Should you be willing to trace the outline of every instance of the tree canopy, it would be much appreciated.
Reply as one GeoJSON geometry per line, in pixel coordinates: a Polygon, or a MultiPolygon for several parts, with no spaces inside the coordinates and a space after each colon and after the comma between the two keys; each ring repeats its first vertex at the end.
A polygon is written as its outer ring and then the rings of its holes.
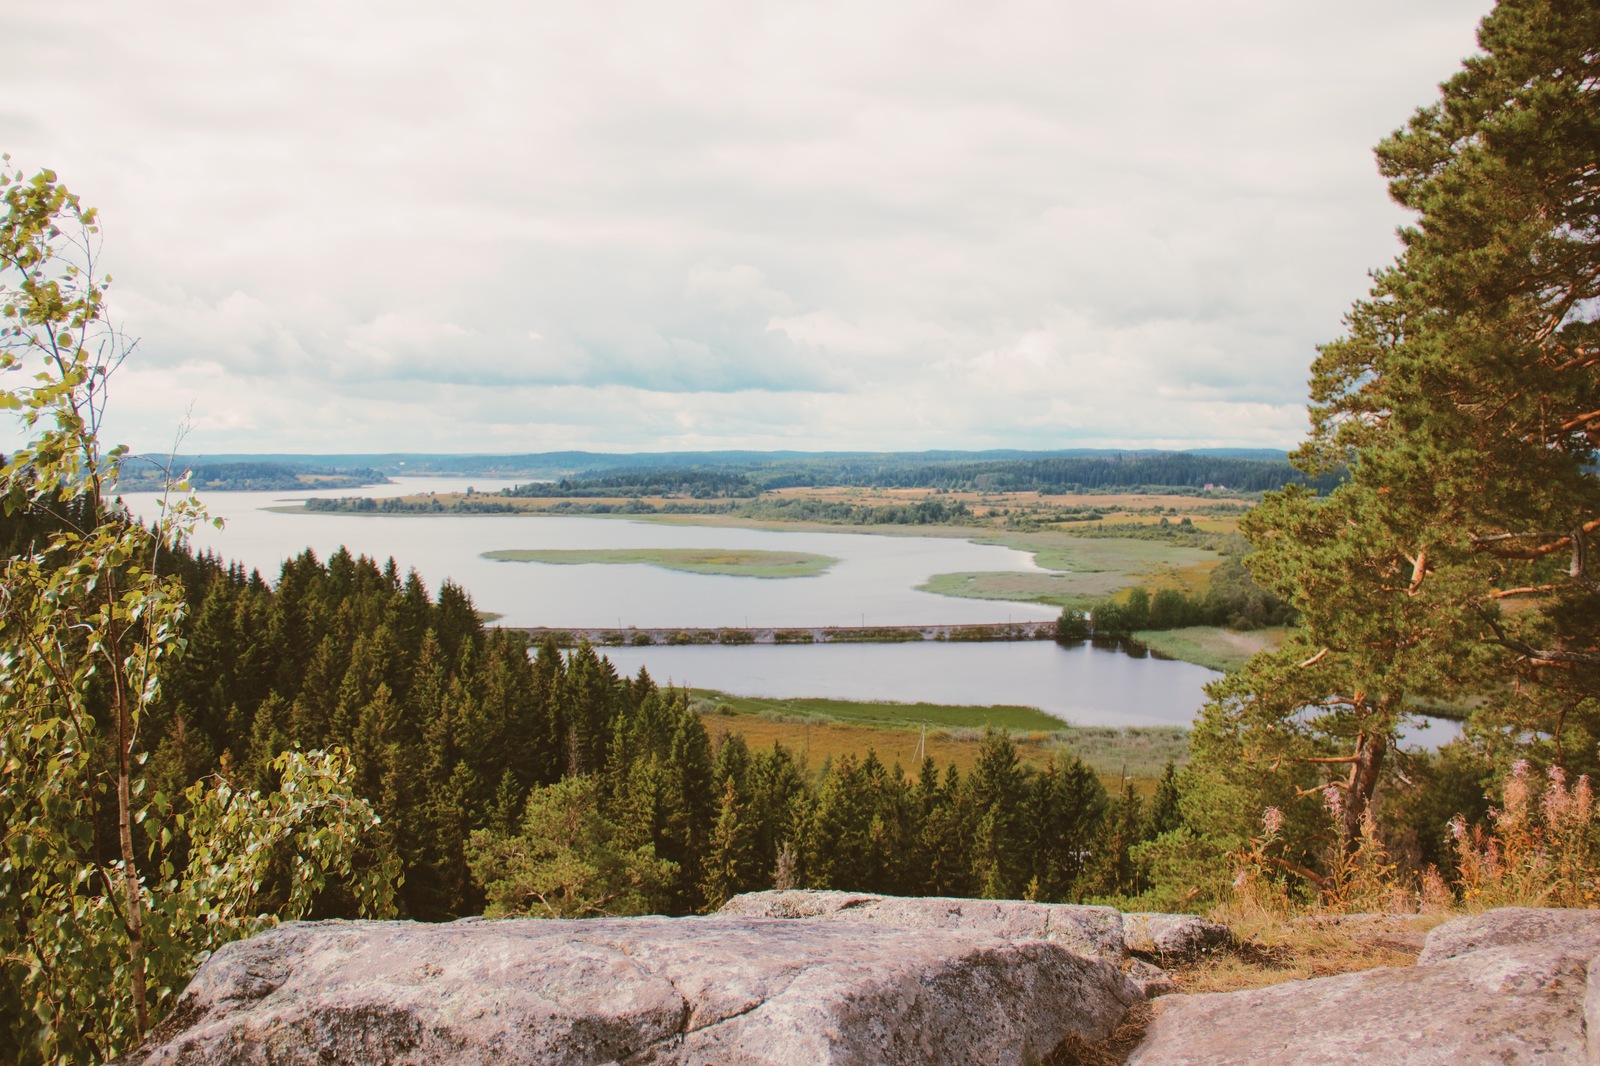
{"type": "Polygon", "coordinates": [[[1478,53],[1375,152],[1393,199],[1416,215],[1400,232],[1404,251],[1348,314],[1346,336],[1323,347],[1311,370],[1312,433],[1294,459],[1309,475],[1347,466],[1349,480],[1323,498],[1295,486],[1272,496],[1241,524],[1256,550],[1249,563],[1259,583],[1293,603],[1302,624],[1288,645],[1214,688],[1196,738],[1199,789],[1191,806],[1200,823],[1238,838],[1266,803],[1282,803],[1287,813],[1329,778],[1340,794],[1347,840],[1354,838],[1401,723],[1423,701],[1442,701],[1477,710],[1471,727],[1501,762],[1526,753],[1582,772],[1594,769],[1600,718],[1600,590],[1591,571],[1591,540],[1600,527],[1600,483],[1593,472],[1600,427],[1600,9],[1584,0],[1502,0],[1480,26],[1478,53]]]}

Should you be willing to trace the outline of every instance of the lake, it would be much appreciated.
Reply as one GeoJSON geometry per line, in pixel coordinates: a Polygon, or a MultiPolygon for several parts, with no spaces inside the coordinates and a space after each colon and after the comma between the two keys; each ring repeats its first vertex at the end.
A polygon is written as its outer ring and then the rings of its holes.
{"type": "Polygon", "coordinates": [[[807,697],[978,705],[1001,703],[1036,707],[1079,726],[1189,725],[1203,697],[1202,686],[1218,674],[1194,664],[1134,657],[1118,650],[1085,644],[1065,647],[1048,640],[1006,643],[923,642],[882,645],[864,644],[721,646],[609,647],[603,650],[620,671],[634,673],[644,665],[656,680],[747,695],[792,698],[807,697]]]}
{"type": "MultiPolygon", "coordinates": [[[[915,586],[941,572],[1037,570],[1029,553],[954,538],[801,531],[790,532],[675,524],[607,517],[475,515],[369,515],[275,512],[264,508],[296,503],[309,496],[398,495],[431,491],[460,491],[468,483],[457,479],[408,479],[402,484],[306,493],[210,492],[203,499],[212,514],[227,521],[223,530],[199,529],[195,543],[275,578],[282,561],[310,546],[324,559],[341,546],[382,559],[393,556],[403,568],[415,568],[434,591],[447,577],[469,591],[480,610],[498,614],[500,623],[513,626],[766,627],[949,624],[1051,619],[1060,612],[1045,606],[952,598],[915,590],[915,586]],[[819,577],[775,579],[690,574],[641,565],[553,565],[483,559],[485,550],[519,549],[733,548],[807,552],[840,558],[840,563],[819,577]]],[[[154,514],[155,496],[131,493],[124,498],[137,514],[154,514]]],[[[474,479],[472,487],[489,492],[511,483],[474,479]]]]}
{"type": "MultiPolygon", "coordinates": [[[[257,569],[273,581],[283,560],[311,546],[323,560],[341,546],[418,571],[433,591],[447,578],[467,589],[480,610],[499,614],[501,623],[518,626],[669,627],[914,625],[1053,619],[1058,610],[1043,605],[960,599],[917,591],[916,586],[937,573],[1037,570],[1028,553],[949,537],[739,529],[599,517],[459,515],[360,515],[275,512],[267,509],[307,498],[459,491],[469,483],[460,479],[405,479],[400,483],[361,489],[287,493],[210,492],[203,501],[227,526],[198,530],[195,545],[257,569]],[[778,579],[689,574],[640,565],[554,565],[486,560],[481,552],[512,548],[747,548],[810,552],[841,560],[821,577],[778,579]]],[[[934,642],[899,644],[606,648],[605,653],[625,673],[647,667],[658,680],[746,695],[1035,706],[1076,725],[1188,725],[1204,699],[1203,684],[1219,675],[1199,666],[1094,647],[1037,642],[973,644],[934,642]]],[[[1460,731],[1451,723],[1438,723],[1431,732],[1410,732],[1410,742],[1434,746],[1460,731]]],[[[124,498],[137,515],[155,514],[154,496],[130,493],[124,498]]],[[[490,493],[514,482],[472,479],[472,487],[490,493]]]]}

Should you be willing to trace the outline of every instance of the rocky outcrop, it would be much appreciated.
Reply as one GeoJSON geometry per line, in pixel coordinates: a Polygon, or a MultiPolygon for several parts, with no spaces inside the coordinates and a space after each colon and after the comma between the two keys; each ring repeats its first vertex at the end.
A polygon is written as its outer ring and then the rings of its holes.
{"type": "Polygon", "coordinates": [[[292,923],[222,948],[201,968],[170,1018],[126,1062],[133,1064],[463,1063],[622,1064],[791,1064],[1034,1063],[1067,1038],[1092,1044],[1108,1035],[1141,993],[1112,960],[1081,955],[1054,941],[927,924],[908,929],[858,920],[801,921],[721,914],[706,918],[639,918],[581,921],[471,920],[442,925],[384,922],[292,923]]]}
{"type": "Polygon", "coordinates": [[[1233,939],[1225,926],[1190,915],[1151,913],[1129,913],[1121,916],[1124,946],[1130,953],[1164,961],[1191,961],[1208,952],[1227,945],[1233,939]]]}
{"type": "MultiPolygon", "coordinates": [[[[763,892],[734,898],[717,916],[576,921],[466,920],[446,925],[381,922],[292,923],[221,949],[202,968],[172,1014],[128,1064],[492,1063],[777,1066],[824,1064],[1036,1063],[1056,1049],[1062,1062],[1112,1036],[1140,999],[1176,991],[1170,975],[1149,960],[1192,957],[1226,942],[1226,930],[1196,918],[1011,901],[900,898],[847,892],[763,892]]],[[[1418,963],[1224,994],[1165,996],[1130,1066],[1377,1064],[1400,1066],[1600,1062],[1600,912],[1508,908],[1452,921],[1428,933],[1418,963]]],[[[1397,916],[1318,918],[1387,937],[1397,916]]],[[[1138,1030],[1126,1024],[1114,1039],[1123,1048],[1138,1030]]]]}
{"type": "Polygon", "coordinates": [[[719,914],[792,919],[816,919],[864,923],[888,928],[956,930],[1011,939],[1040,939],[1058,943],[1080,953],[1120,961],[1130,953],[1150,960],[1187,961],[1229,942],[1231,936],[1224,926],[1189,915],[1142,913],[1124,914],[1110,907],[958,898],[893,897],[864,893],[808,890],[772,891],[738,895],[723,906],[719,914]]]}
{"type": "Polygon", "coordinates": [[[725,903],[719,915],[792,919],[824,919],[829,922],[902,930],[938,930],[1013,940],[1028,939],[1057,943],[1076,953],[1122,962],[1127,952],[1121,913],[1110,907],[1035,903],[1023,901],[925,897],[897,897],[835,891],[802,890],[742,893],[725,903]]]}
{"type": "Polygon", "coordinates": [[[1465,1066],[1535,1063],[1600,1063],[1600,1024],[1600,1009],[1600,912],[1507,908],[1457,919],[1432,930],[1415,967],[1377,969],[1238,992],[1164,998],[1146,1037],[1129,1060],[1130,1066],[1206,1066],[1249,1062],[1257,1066],[1368,1063],[1390,1066],[1465,1066]]]}

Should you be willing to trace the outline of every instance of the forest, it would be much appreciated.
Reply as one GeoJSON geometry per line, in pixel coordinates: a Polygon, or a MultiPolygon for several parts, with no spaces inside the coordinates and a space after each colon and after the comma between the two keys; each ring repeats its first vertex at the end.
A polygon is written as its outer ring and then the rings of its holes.
{"type": "MultiPolygon", "coordinates": [[[[761,497],[753,499],[719,499],[711,493],[694,496],[694,501],[669,499],[657,506],[635,497],[622,500],[585,500],[580,492],[575,499],[563,494],[539,512],[550,514],[599,514],[603,515],[664,514],[725,515],[752,520],[803,521],[860,525],[928,525],[955,524],[972,520],[974,512],[963,502],[931,498],[913,502],[876,505],[844,501],[781,497],[761,497]]],[[[472,494],[441,498],[371,497],[307,498],[303,505],[307,511],[321,513],[381,514],[511,514],[525,509],[514,501],[548,498],[544,492],[513,492],[502,494],[472,494]]]]}
{"type": "Polygon", "coordinates": [[[1282,489],[1287,484],[1309,484],[1324,491],[1339,483],[1340,472],[1310,477],[1283,460],[1144,452],[1095,456],[1051,456],[1023,459],[957,459],[930,462],[919,456],[768,457],[755,462],[728,460],[668,466],[654,465],[587,471],[553,480],[532,482],[501,490],[498,495],[514,498],[557,498],[672,496],[696,499],[754,498],[780,489],[834,487],[892,488],[1007,493],[1073,494],[1109,490],[1200,490],[1212,485],[1240,494],[1282,489]]]}
{"type": "MultiPolygon", "coordinates": [[[[711,736],[683,690],[661,689],[645,674],[623,678],[588,645],[565,655],[549,644],[530,655],[520,634],[483,626],[465,592],[447,582],[433,598],[415,575],[340,551],[323,563],[308,552],[286,563],[272,584],[209,555],[170,554],[165,566],[180,577],[189,603],[186,652],[166,671],[162,698],[144,721],[153,751],[144,769],[149,789],[178,797],[190,782],[217,775],[266,792],[278,787],[274,762],[285,751],[339,747],[350,753],[356,791],[381,816],[380,848],[400,857],[399,916],[438,921],[500,908],[541,911],[533,896],[495,897],[488,855],[495,837],[546,833],[550,825],[526,817],[530,804],[574,795],[549,789],[560,782],[587,781],[599,847],[591,855],[576,843],[540,840],[604,871],[616,854],[660,863],[663,874],[631,899],[631,909],[683,914],[713,908],[735,892],[771,887],[781,864],[790,885],[866,889],[907,894],[998,895],[1065,901],[1132,888],[1128,848],[1176,824],[1171,779],[1149,810],[1130,792],[1115,806],[1096,776],[1065,750],[1038,773],[1019,765],[1013,743],[999,732],[986,739],[980,770],[965,780],[950,766],[884,767],[873,754],[814,767],[781,746],[750,753],[738,735],[711,736]]],[[[551,912],[569,915],[615,912],[620,886],[600,872],[544,892],[551,912]]],[[[333,883],[313,913],[341,917],[341,891],[333,883]]],[[[116,854],[109,823],[103,818],[97,846],[104,862],[116,854]]],[[[183,814],[182,802],[140,832],[157,835],[183,814]]],[[[33,534],[12,518],[1,525],[8,545],[33,534]]]]}
{"type": "MultiPolygon", "coordinates": [[[[198,490],[231,491],[278,491],[310,488],[352,488],[385,483],[390,479],[370,467],[348,467],[319,464],[293,464],[263,461],[240,461],[236,462],[198,462],[186,465],[189,482],[198,490]]],[[[158,461],[127,463],[119,473],[117,488],[123,492],[160,491],[166,487],[174,461],[166,458],[158,461]]]]}

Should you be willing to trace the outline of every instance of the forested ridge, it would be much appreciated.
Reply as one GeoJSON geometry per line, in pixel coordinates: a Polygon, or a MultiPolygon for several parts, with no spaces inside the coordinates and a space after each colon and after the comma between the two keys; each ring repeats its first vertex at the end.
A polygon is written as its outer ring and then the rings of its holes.
{"type": "Polygon", "coordinates": [[[751,496],[783,488],[832,486],[1058,494],[1097,490],[1157,487],[1201,489],[1211,485],[1245,493],[1280,489],[1289,483],[1308,483],[1325,490],[1339,483],[1338,473],[1312,478],[1283,460],[1223,457],[1181,453],[1137,453],[1100,456],[1056,456],[1021,459],[968,459],[932,461],[913,456],[873,456],[769,460],[765,462],[628,468],[584,473],[550,482],[535,482],[502,491],[504,495],[520,497],[687,495],[699,498],[751,496]]]}
{"type": "Polygon", "coordinates": [[[200,462],[181,467],[169,473],[168,467],[176,464],[165,460],[129,461],[120,472],[117,487],[122,492],[161,491],[174,475],[188,472],[188,480],[195,488],[219,491],[276,491],[308,488],[349,488],[386,483],[389,479],[371,467],[347,467],[316,464],[292,464],[262,460],[227,462],[200,462]]]}

